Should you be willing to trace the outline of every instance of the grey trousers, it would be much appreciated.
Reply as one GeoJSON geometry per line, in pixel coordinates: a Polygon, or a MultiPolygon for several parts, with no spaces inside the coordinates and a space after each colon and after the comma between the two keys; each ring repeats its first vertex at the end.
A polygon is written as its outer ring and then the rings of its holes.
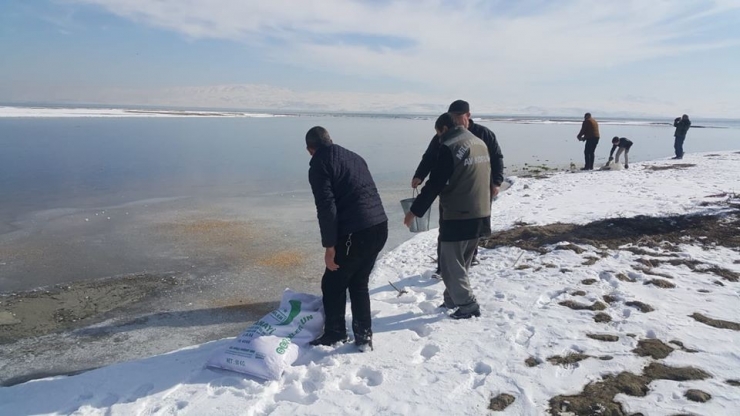
{"type": "Polygon", "coordinates": [[[615,164],[619,164],[619,159],[621,154],[624,153],[624,158],[625,164],[629,165],[628,158],[629,148],[624,148],[620,147],[617,151],[615,157],[615,164]]]}
{"type": "Polygon", "coordinates": [[[468,276],[468,272],[473,256],[478,245],[478,239],[453,242],[439,242],[440,248],[439,264],[442,278],[446,288],[444,292],[444,303],[448,308],[452,308],[456,307],[465,313],[471,312],[479,310],[479,306],[471,288],[468,276]]]}

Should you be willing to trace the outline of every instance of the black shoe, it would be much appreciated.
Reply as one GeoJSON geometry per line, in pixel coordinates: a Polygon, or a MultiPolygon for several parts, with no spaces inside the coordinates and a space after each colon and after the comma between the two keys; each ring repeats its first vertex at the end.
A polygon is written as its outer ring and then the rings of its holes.
{"type": "Polygon", "coordinates": [[[473,317],[480,317],[481,315],[479,308],[475,310],[470,312],[462,312],[460,308],[453,313],[449,316],[453,319],[459,320],[462,319],[469,319],[473,317]]]}
{"type": "Polygon", "coordinates": [[[627,164],[625,164],[624,167],[625,169],[629,169],[629,165],[627,164]]]}
{"type": "Polygon", "coordinates": [[[374,350],[372,339],[368,339],[360,340],[356,339],[355,344],[360,352],[365,352],[374,350]]]}
{"type": "Polygon", "coordinates": [[[349,339],[346,334],[342,335],[330,334],[325,334],[320,337],[308,343],[313,346],[331,346],[337,344],[343,344],[349,341],[349,339]]]}
{"type": "Polygon", "coordinates": [[[681,160],[682,158],[682,156],[676,156],[671,159],[673,160],[681,160]]]}
{"type": "Polygon", "coordinates": [[[475,257],[471,260],[471,266],[476,266],[480,264],[479,258],[475,257]]]}
{"type": "Polygon", "coordinates": [[[442,279],[441,272],[438,268],[436,271],[432,273],[431,277],[435,279],[442,279]]]}
{"type": "Polygon", "coordinates": [[[590,169],[588,167],[584,167],[579,170],[586,171],[590,169]]]}

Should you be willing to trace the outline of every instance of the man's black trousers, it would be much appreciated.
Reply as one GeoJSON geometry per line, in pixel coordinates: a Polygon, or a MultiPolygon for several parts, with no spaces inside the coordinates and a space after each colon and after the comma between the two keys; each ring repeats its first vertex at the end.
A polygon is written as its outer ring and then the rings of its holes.
{"type": "Polygon", "coordinates": [[[370,339],[372,335],[370,302],[368,289],[369,277],[373,269],[378,255],[384,246],[388,236],[388,226],[387,221],[347,236],[341,236],[337,242],[335,261],[340,269],[333,271],[325,270],[322,280],[322,288],[325,317],[325,328],[324,333],[328,335],[346,336],[346,328],[345,317],[347,292],[349,292],[353,319],[352,328],[356,339],[363,340],[370,339]]]}
{"type": "Polygon", "coordinates": [[[595,157],[595,150],[599,142],[599,138],[590,138],[586,140],[584,151],[585,161],[585,169],[593,169],[594,165],[595,157]]]}

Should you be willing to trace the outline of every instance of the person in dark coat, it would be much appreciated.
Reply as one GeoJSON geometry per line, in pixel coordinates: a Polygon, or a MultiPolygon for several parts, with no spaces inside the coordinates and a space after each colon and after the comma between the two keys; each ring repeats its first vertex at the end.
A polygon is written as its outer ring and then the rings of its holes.
{"type": "Polygon", "coordinates": [[[431,206],[434,200],[439,196],[442,209],[439,236],[439,260],[441,275],[445,285],[443,309],[457,309],[450,316],[454,319],[467,319],[481,315],[480,308],[468,279],[468,272],[479,238],[489,236],[491,232],[490,216],[491,210],[491,192],[489,151],[485,143],[474,135],[463,125],[457,125],[449,112],[439,117],[435,125],[440,143],[437,159],[429,179],[412,205],[410,211],[404,218],[404,224],[409,226],[415,217],[422,217],[431,206]]]}
{"type": "MultiPolygon", "coordinates": [[[[471,117],[470,108],[469,103],[463,100],[456,100],[449,105],[448,112],[455,118],[459,118],[460,124],[464,124],[471,133],[480,139],[486,144],[490,158],[491,176],[490,180],[491,194],[492,199],[497,196],[501,185],[504,179],[503,172],[504,168],[503,159],[503,155],[495,134],[485,126],[475,123],[471,117]]],[[[440,144],[439,136],[435,135],[431,140],[416,170],[412,179],[411,186],[415,189],[420,185],[435,166],[437,161],[440,144]]],[[[471,264],[478,265],[477,253],[477,249],[471,264]]],[[[439,276],[439,259],[438,264],[435,274],[439,276]]],[[[440,208],[440,221],[442,217],[441,206],[440,208]]],[[[438,259],[439,257],[439,240],[438,242],[438,259]]]]}
{"type": "Polygon", "coordinates": [[[609,157],[609,162],[614,160],[616,164],[619,164],[619,159],[621,154],[624,153],[625,169],[628,169],[628,155],[631,148],[633,144],[633,142],[626,138],[620,138],[616,135],[612,140],[613,145],[609,157]],[[616,154],[615,159],[613,156],[616,149],[619,149],[616,154]]]}
{"type": "Polygon", "coordinates": [[[688,115],[684,114],[682,116],[675,119],[673,124],[675,128],[674,137],[674,144],[675,156],[671,159],[682,159],[684,154],[683,145],[688,131],[691,126],[691,122],[688,115]]]}
{"type": "Polygon", "coordinates": [[[598,123],[589,112],[584,115],[584,120],[582,123],[582,127],[577,136],[578,141],[585,141],[584,153],[585,159],[585,166],[580,170],[593,170],[593,167],[595,159],[595,150],[598,144],[600,137],[598,123]]]}
{"type": "Polygon", "coordinates": [[[327,130],[317,125],[306,133],[306,147],[311,156],[309,172],[309,181],[315,201],[321,236],[322,245],[325,249],[325,270],[321,284],[325,317],[324,334],[310,343],[314,345],[332,345],[348,341],[345,318],[346,295],[349,290],[352,314],[352,328],[356,344],[362,352],[372,348],[371,312],[368,286],[369,278],[378,255],[384,246],[388,235],[387,218],[376,186],[364,159],[355,153],[333,143],[327,130]]]}

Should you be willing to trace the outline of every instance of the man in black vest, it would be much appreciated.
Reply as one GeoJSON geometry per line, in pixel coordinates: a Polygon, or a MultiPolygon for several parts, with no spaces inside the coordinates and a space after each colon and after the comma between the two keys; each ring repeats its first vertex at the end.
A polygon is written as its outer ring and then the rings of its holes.
{"type": "Polygon", "coordinates": [[[384,246],[388,235],[387,218],[376,186],[364,159],[358,155],[332,142],[327,130],[317,125],[306,133],[306,147],[311,156],[309,175],[309,180],[315,200],[323,247],[325,247],[325,261],[326,269],[321,283],[325,316],[324,334],[310,343],[314,345],[331,345],[348,341],[345,319],[346,295],[349,290],[352,313],[352,328],[356,344],[362,352],[372,348],[372,335],[368,281],[378,255],[384,246]]]}
{"type": "Polygon", "coordinates": [[[454,319],[466,319],[480,316],[480,308],[474,295],[468,277],[468,271],[480,238],[490,236],[491,184],[491,173],[489,149],[483,141],[475,136],[462,125],[455,125],[452,114],[446,113],[438,118],[435,126],[440,142],[437,160],[430,174],[430,178],[422,189],[405,218],[404,223],[409,226],[415,217],[422,217],[439,195],[442,209],[439,236],[439,267],[445,286],[443,307],[448,309],[457,308],[450,316],[454,319]]]}
{"type": "MultiPolygon", "coordinates": [[[[490,181],[491,193],[491,199],[496,196],[504,179],[503,174],[503,157],[502,152],[495,135],[491,130],[484,126],[477,124],[472,120],[471,116],[469,103],[463,100],[456,100],[449,105],[448,113],[459,119],[458,124],[464,125],[475,136],[484,141],[487,147],[490,159],[491,175],[490,181]]],[[[436,134],[431,140],[414,174],[411,185],[415,189],[419,186],[434,167],[437,160],[440,144],[438,136],[436,134]]],[[[477,256],[474,256],[471,264],[474,265],[478,264],[477,256]]],[[[440,270],[438,265],[436,273],[439,274],[440,270]]],[[[439,256],[439,244],[438,246],[438,258],[439,256]]],[[[440,218],[443,216],[440,211],[440,218]]]]}

